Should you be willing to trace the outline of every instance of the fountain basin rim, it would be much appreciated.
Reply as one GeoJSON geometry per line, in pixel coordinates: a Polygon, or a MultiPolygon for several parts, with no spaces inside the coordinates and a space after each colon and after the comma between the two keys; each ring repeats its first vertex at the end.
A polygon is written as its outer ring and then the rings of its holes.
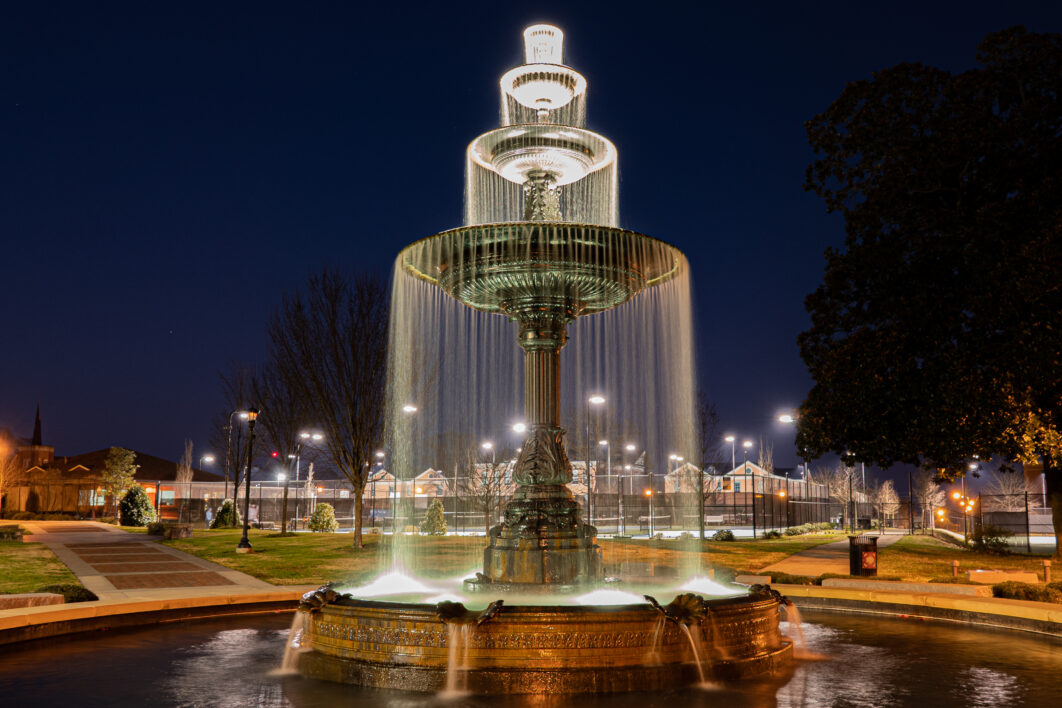
{"type": "Polygon", "coordinates": [[[545,227],[582,227],[620,234],[624,234],[658,244],[676,253],[675,265],[671,268],[647,281],[647,286],[653,286],[671,279],[681,270],[681,265],[685,260],[684,254],[679,248],[667,241],[636,231],[615,226],[580,222],[558,221],[513,221],[509,222],[494,222],[461,226],[445,230],[419,239],[405,246],[396,257],[401,261],[401,270],[411,276],[434,285],[439,285],[438,278],[423,272],[408,264],[406,255],[416,248],[423,246],[433,240],[448,237],[463,231],[471,232],[522,227],[540,228],[545,227]]]}
{"type": "MultiPolygon", "coordinates": [[[[501,613],[512,615],[524,613],[545,614],[615,613],[643,611],[658,613],[647,601],[625,604],[603,605],[561,604],[557,605],[505,604],[501,613]]],[[[405,610],[419,612],[433,612],[438,603],[415,602],[406,602],[391,600],[361,599],[344,595],[326,606],[375,608],[389,610],[405,610]]],[[[726,597],[712,597],[701,595],[712,609],[725,609],[731,606],[745,607],[761,603],[777,603],[776,599],[769,595],[744,594],[726,597]]],[[[483,590],[482,595],[484,599],[497,597],[504,600],[505,593],[489,594],[483,590]]],[[[669,589],[662,597],[667,597],[673,592],[669,589]]]]}

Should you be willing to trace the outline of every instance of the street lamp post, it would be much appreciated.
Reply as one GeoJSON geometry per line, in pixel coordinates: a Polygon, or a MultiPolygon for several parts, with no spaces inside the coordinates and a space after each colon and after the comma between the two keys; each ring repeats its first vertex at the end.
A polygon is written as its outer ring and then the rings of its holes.
{"type": "MultiPolygon", "coordinates": [[[[619,480],[618,510],[619,522],[619,532],[620,536],[625,536],[625,518],[624,501],[623,476],[621,473],[619,480]]],[[[632,465],[626,464],[623,470],[629,474],[632,465]]]]}
{"type": "Polygon", "coordinates": [[[600,440],[599,445],[605,447],[607,452],[606,471],[606,494],[608,494],[611,489],[611,447],[608,440],[600,440]]]}
{"type": "MultiPolygon", "coordinates": [[[[743,479],[746,496],[748,493],[748,488],[749,484],[748,452],[754,443],[750,440],[746,440],[742,442],[743,448],[743,479]]],[[[755,505],[755,485],[753,484],[751,503],[752,537],[755,539],[757,534],[756,528],[755,505]]]]}
{"type": "MultiPolygon", "coordinates": [[[[227,432],[228,438],[225,461],[224,498],[227,499],[228,491],[228,482],[232,449],[232,417],[238,414],[242,418],[246,418],[246,411],[237,410],[233,410],[230,414],[227,427],[227,432]]],[[[234,509],[235,507],[235,499],[236,495],[235,491],[236,479],[234,476],[234,509]]]]}
{"type": "Polygon", "coordinates": [[[491,501],[494,490],[493,486],[494,482],[494,474],[496,462],[496,451],[491,441],[482,442],[482,448],[490,451],[492,458],[491,466],[485,480],[484,491],[484,505],[486,518],[485,529],[486,534],[489,538],[491,517],[491,501]]]}
{"type": "Polygon", "coordinates": [[[736,467],[736,453],[735,455],[736,435],[728,435],[723,439],[731,444],[732,452],[732,464],[731,471],[736,467]]]}
{"type": "Polygon", "coordinates": [[[585,463],[586,475],[586,506],[587,524],[593,525],[592,501],[591,492],[591,469],[590,465],[591,449],[590,420],[591,406],[598,406],[603,404],[607,401],[604,397],[598,394],[594,394],[588,397],[588,405],[586,411],[586,459],[585,463]]]}
{"type": "Polygon", "coordinates": [[[278,483],[283,485],[282,501],[281,530],[282,535],[287,533],[287,518],[288,496],[288,490],[287,475],[282,472],[277,474],[278,483]]]}
{"type": "Polygon", "coordinates": [[[649,526],[649,538],[652,539],[654,535],[654,524],[653,489],[649,488],[645,490],[645,494],[648,498],[649,502],[649,512],[648,516],[649,526]]]}
{"type": "Polygon", "coordinates": [[[245,476],[245,492],[244,507],[243,530],[241,539],[238,544],[236,551],[240,553],[248,553],[254,551],[248,539],[249,521],[250,482],[254,440],[254,428],[259,412],[257,408],[251,408],[247,410],[248,432],[249,437],[245,476]]]}
{"type": "MultiPolygon", "coordinates": [[[[202,470],[204,463],[210,464],[214,462],[215,458],[212,454],[203,454],[199,459],[199,468],[202,470]]],[[[190,498],[191,496],[191,484],[192,480],[189,480],[188,484],[187,497],[190,498]]],[[[189,512],[189,521],[191,520],[190,516],[191,512],[189,512]]]]}

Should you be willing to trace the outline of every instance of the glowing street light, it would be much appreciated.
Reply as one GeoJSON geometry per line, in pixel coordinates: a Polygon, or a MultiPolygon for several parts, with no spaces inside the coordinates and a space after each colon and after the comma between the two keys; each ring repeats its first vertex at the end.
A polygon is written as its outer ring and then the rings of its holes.
{"type": "Polygon", "coordinates": [[[732,453],[732,471],[736,466],[736,461],[735,448],[736,438],[733,434],[724,436],[724,441],[731,443],[732,453]]]}
{"type": "Polygon", "coordinates": [[[403,412],[409,414],[417,412],[418,410],[417,406],[410,404],[405,404],[402,408],[403,412]]]}
{"type": "Polygon", "coordinates": [[[515,433],[520,434],[524,434],[527,429],[526,423],[522,422],[518,422],[512,425],[512,429],[515,433]]]}
{"type": "Polygon", "coordinates": [[[254,427],[260,411],[256,408],[251,408],[246,411],[248,426],[248,442],[245,478],[245,492],[243,522],[242,536],[236,548],[236,553],[249,553],[254,551],[248,539],[249,521],[250,480],[251,476],[252,458],[254,446],[254,427]]]}
{"type": "Polygon", "coordinates": [[[586,450],[585,471],[586,493],[586,509],[587,523],[592,525],[593,521],[591,490],[591,468],[590,464],[591,452],[590,417],[592,406],[600,406],[606,403],[605,397],[599,394],[592,394],[587,398],[589,405],[586,410],[586,450]]]}

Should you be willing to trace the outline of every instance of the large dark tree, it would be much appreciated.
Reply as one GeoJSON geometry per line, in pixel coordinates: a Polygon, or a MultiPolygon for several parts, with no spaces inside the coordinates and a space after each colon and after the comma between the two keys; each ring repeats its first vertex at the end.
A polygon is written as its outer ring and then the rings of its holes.
{"type": "Polygon", "coordinates": [[[798,338],[802,354],[816,383],[802,407],[797,444],[815,454],[850,451],[855,459],[885,466],[898,462],[915,463],[948,479],[964,473],[973,456],[1044,465],[1056,532],[1062,525],[1062,166],[1062,36],[1012,29],[989,35],[978,48],[978,67],[956,74],[919,64],[902,64],[847,86],[830,108],[807,123],[807,135],[817,157],[808,169],[806,186],[845,218],[845,248],[828,251],[824,284],[805,300],[813,325],[798,338]]]}
{"type": "Polygon", "coordinates": [[[335,469],[352,484],[354,493],[354,544],[361,547],[363,493],[376,450],[383,440],[386,399],[386,361],[389,300],[384,282],[374,275],[362,275],[349,278],[334,271],[327,270],[311,278],[305,292],[286,297],[270,319],[271,375],[277,377],[271,388],[298,403],[287,407],[290,414],[303,416],[324,434],[324,446],[335,469]]]}

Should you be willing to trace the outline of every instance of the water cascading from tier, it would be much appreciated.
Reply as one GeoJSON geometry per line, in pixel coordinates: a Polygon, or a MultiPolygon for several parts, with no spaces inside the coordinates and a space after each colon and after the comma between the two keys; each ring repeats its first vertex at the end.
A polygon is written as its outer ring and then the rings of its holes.
{"type": "MultiPolygon", "coordinates": [[[[468,530],[496,524],[505,499],[479,494],[467,482],[494,460],[501,495],[510,497],[495,556],[486,556],[486,575],[532,577],[534,582],[563,583],[602,575],[593,558],[593,521],[615,519],[620,476],[629,510],[644,507],[652,473],[657,492],[664,488],[669,454],[694,458],[694,378],[689,267],[682,253],[661,241],[617,228],[616,149],[606,138],[585,129],[586,79],[561,63],[559,29],[537,26],[525,31],[528,63],[509,72],[502,79],[503,127],[480,136],[469,146],[466,187],[466,226],[419,241],[398,255],[393,283],[390,345],[391,444],[388,468],[406,481],[430,468],[438,472],[437,493],[463,496],[448,516],[449,528],[468,530]],[[524,565],[547,564],[566,547],[577,557],[569,571],[498,569],[521,561],[517,546],[543,549],[540,558],[524,565]],[[607,511],[586,519],[583,464],[589,434],[596,495],[607,511]],[[525,439],[514,435],[510,427],[519,420],[532,428],[525,439]],[[592,393],[605,397],[605,404],[592,410],[586,401],[592,393]],[[576,460],[580,475],[573,485],[568,458],[576,460]],[[608,451],[598,440],[610,442],[612,470],[605,469],[608,451]],[[494,442],[491,455],[480,448],[483,441],[494,442]]],[[[396,542],[396,565],[416,571],[417,559],[396,542]]],[[[689,515],[690,509],[677,508],[657,516],[689,515]]],[[[399,486],[408,504],[412,482],[399,486]]]]}

